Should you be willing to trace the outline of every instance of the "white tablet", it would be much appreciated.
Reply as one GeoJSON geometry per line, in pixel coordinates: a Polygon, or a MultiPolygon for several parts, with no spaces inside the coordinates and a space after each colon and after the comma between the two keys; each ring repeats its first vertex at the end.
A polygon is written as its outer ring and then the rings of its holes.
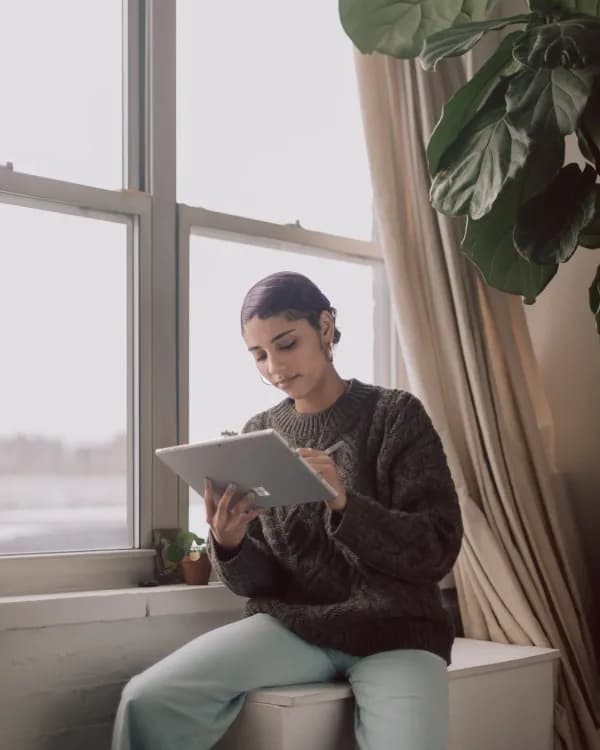
{"type": "Polygon", "coordinates": [[[204,477],[212,478],[216,500],[218,500],[229,482],[234,482],[238,486],[233,505],[251,490],[257,493],[252,505],[264,507],[283,506],[325,501],[335,498],[337,493],[286,442],[273,428],[232,436],[222,437],[218,439],[157,449],[155,454],[200,495],[204,496],[204,477]]]}

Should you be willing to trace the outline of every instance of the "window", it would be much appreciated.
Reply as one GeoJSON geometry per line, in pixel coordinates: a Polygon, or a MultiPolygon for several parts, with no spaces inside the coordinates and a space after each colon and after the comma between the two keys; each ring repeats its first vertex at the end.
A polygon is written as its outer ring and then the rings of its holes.
{"type": "Polygon", "coordinates": [[[4,29],[0,50],[0,87],[3,105],[0,121],[0,165],[11,161],[15,171],[62,179],[77,183],[120,189],[122,182],[122,0],[53,0],[47,3],[36,0],[20,0],[0,4],[0,28],[4,29]]]}
{"type": "MultiPolygon", "coordinates": [[[[274,405],[286,396],[279,391],[263,383],[239,332],[239,313],[244,294],[255,281],[271,273],[284,270],[296,271],[306,274],[322,288],[338,311],[336,322],[343,335],[335,348],[335,365],[342,377],[355,377],[366,382],[374,382],[374,275],[373,262],[325,257],[193,235],[190,241],[189,290],[189,440],[193,442],[213,438],[225,430],[239,431],[249,417],[274,405]]],[[[203,498],[190,489],[189,527],[205,538],[208,531],[203,498]]]]}
{"type": "Polygon", "coordinates": [[[312,0],[297,7],[259,0],[252,8],[240,0],[209,3],[175,0],[141,3],[136,0],[61,0],[48,4],[24,0],[0,11],[6,38],[1,55],[5,107],[0,129],[0,302],[3,366],[0,376],[0,592],[11,595],[134,585],[153,574],[152,529],[192,524],[205,533],[203,505],[154,454],[158,448],[241,428],[244,421],[281,397],[262,384],[240,336],[238,318],[244,291],[259,277],[281,268],[298,269],[315,278],[338,309],[342,336],[335,359],[342,374],[388,385],[391,371],[391,319],[380,252],[371,238],[370,192],[350,44],[340,26],[335,7],[312,0]],[[213,293],[233,267],[217,327],[206,324],[217,304],[213,293]],[[205,351],[225,359],[232,376],[218,377],[206,364],[205,351]],[[255,35],[251,45],[243,27],[251,22],[255,35]],[[290,29],[295,33],[268,35],[268,28],[290,29]]]}
{"type": "Polygon", "coordinates": [[[128,530],[127,369],[128,319],[127,224],[0,204],[0,319],[4,321],[2,340],[3,365],[0,371],[0,554],[132,547],[133,540],[128,530]]]}
{"type": "Polygon", "coordinates": [[[217,3],[177,0],[178,147],[177,194],[180,201],[218,211],[280,223],[300,223],[304,228],[366,240],[371,240],[371,192],[354,69],[352,44],[340,26],[337,3],[314,0],[292,3],[279,0],[221,0],[217,3]]]}

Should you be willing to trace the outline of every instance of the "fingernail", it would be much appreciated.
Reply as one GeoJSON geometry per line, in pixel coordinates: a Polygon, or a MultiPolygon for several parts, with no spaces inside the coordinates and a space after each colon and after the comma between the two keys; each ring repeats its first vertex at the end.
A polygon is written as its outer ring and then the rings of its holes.
{"type": "Polygon", "coordinates": [[[233,491],[237,490],[237,485],[234,483],[230,483],[229,485],[229,489],[233,491]]]}

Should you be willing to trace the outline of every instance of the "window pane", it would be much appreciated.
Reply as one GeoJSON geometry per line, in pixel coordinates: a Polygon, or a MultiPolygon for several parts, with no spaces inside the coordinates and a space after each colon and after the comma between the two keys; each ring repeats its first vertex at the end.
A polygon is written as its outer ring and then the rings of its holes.
{"type": "Polygon", "coordinates": [[[300,222],[304,228],[371,240],[371,192],[355,77],[352,44],[340,25],[336,3],[311,0],[295,3],[278,0],[223,0],[211,3],[177,0],[177,25],[178,201],[210,209],[280,223],[300,222]]]}
{"type": "Polygon", "coordinates": [[[0,4],[0,28],[4,29],[0,50],[0,87],[3,104],[0,122],[0,164],[11,161],[16,171],[112,189],[122,187],[122,19],[121,0],[51,0],[20,0],[0,4]]]}
{"type": "Polygon", "coordinates": [[[0,204],[0,334],[3,362],[0,371],[0,553],[22,553],[130,547],[127,526],[127,229],[123,224],[0,204]]]}
{"type": "MultiPolygon", "coordinates": [[[[240,332],[239,317],[244,295],[255,282],[271,273],[287,270],[303,273],[317,284],[337,310],[336,324],[343,335],[334,350],[335,367],[343,378],[355,377],[365,382],[373,382],[373,334],[374,330],[373,269],[370,264],[316,257],[201,237],[192,235],[190,250],[190,370],[189,374],[190,442],[218,437],[223,430],[238,431],[250,417],[274,405],[287,396],[283,392],[262,382],[252,356],[247,350],[240,332]]],[[[205,518],[204,501],[195,491],[190,490],[190,528],[205,538],[208,531],[205,518]]]]}

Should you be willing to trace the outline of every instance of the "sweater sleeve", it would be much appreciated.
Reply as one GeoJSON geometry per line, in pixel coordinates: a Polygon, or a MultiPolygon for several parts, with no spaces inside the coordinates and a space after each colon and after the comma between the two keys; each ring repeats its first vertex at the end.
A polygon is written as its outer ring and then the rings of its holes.
{"type": "MultiPolygon", "coordinates": [[[[282,592],[286,585],[286,573],[272,553],[263,535],[260,516],[248,522],[245,537],[237,548],[230,550],[223,548],[214,538],[210,530],[207,539],[207,551],[212,565],[219,579],[234,593],[244,597],[267,596],[276,596],[282,592]]],[[[248,421],[242,429],[242,433],[263,429],[261,413],[248,421]]]]}
{"type": "Polygon", "coordinates": [[[361,562],[389,576],[413,582],[438,582],[450,571],[459,553],[463,530],[458,498],[439,436],[419,399],[404,391],[399,391],[402,396],[397,403],[397,408],[388,417],[388,426],[378,461],[378,472],[390,478],[385,487],[389,497],[373,497],[351,490],[347,490],[347,504],[341,513],[326,509],[326,524],[331,537],[345,545],[356,554],[361,562]]]}

